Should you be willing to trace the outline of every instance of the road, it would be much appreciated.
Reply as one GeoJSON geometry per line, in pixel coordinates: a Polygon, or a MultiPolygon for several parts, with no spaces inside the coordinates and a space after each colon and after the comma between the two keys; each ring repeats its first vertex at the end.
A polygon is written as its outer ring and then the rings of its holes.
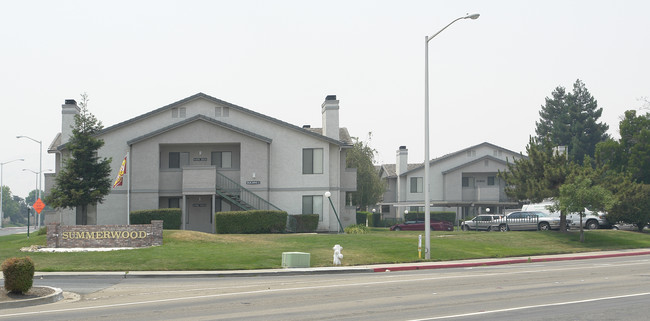
{"type": "Polygon", "coordinates": [[[54,279],[36,280],[34,284],[45,284],[81,293],[81,300],[0,311],[0,320],[269,320],[514,320],[646,320],[650,310],[650,255],[640,256],[463,268],[398,272],[283,276],[196,278],[140,278],[54,279]]]}
{"type": "MultiPolygon", "coordinates": [[[[28,227],[25,226],[21,227],[6,227],[0,228],[0,236],[22,233],[27,233],[27,228],[28,227]]],[[[30,234],[36,232],[37,232],[37,228],[33,226],[30,226],[30,234]]]]}

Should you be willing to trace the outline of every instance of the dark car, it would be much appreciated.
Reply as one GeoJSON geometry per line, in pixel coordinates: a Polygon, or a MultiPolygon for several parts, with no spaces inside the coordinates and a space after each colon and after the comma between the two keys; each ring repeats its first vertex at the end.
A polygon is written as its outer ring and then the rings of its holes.
{"type": "MultiPolygon", "coordinates": [[[[390,231],[410,230],[417,231],[424,231],[424,221],[417,220],[419,221],[407,221],[401,224],[394,225],[390,227],[390,231]]],[[[454,228],[452,223],[445,221],[431,220],[430,223],[431,230],[442,231],[453,231],[454,228]]]]}

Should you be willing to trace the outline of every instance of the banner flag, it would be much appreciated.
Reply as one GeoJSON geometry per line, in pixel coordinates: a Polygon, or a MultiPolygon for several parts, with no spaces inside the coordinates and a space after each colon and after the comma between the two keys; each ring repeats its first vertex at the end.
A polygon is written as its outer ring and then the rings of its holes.
{"type": "Polygon", "coordinates": [[[126,155],[122,163],[118,174],[113,185],[113,189],[114,188],[118,186],[122,186],[123,181],[123,177],[126,172],[126,166],[127,158],[126,155]]]}

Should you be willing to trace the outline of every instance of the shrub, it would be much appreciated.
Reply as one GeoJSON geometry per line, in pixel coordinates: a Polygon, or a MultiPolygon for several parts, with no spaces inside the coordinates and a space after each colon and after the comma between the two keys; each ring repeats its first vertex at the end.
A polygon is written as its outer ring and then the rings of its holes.
{"type": "Polygon", "coordinates": [[[164,208],[162,209],[154,209],[148,210],[132,211],[129,218],[130,224],[151,224],[151,220],[163,220],[163,229],[173,229],[177,230],[181,229],[182,218],[181,210],[178,208],[164,208]]]}
{"type": "Polygon", "coordinates": [[[46,227],[42,227],[37,231],[37,235],[47,235],[47,227],[45,226],[46,227]]]}
{"type": "Polygon", "coordinates": [[[288,224],[288,230],[292,232],[303,233],[311,233],[317,230],[319,219],[319,214],[303,214],[301,215],[289,215],[288,224]]]}
{"type": "Polygon", "coordinates": [[[217,234],[251,234],[274,233],[284,232],[286,227],[288,214],[284,211],[255,210],[243,211],[221,212],[216,213],[215,218],[217,234]]]}
{"type": "Polygon", "coordinates": [[[17,258],[15,257],[6,259],[2,264],[2,267],[4,279],[4,287],[6,291],[13,293],[25,293],[31,289],[33,282],[33,278],[35,269],[33,261],[29,257],[17,258]]]}
{"type": "Polygon", "coordinates": [[[356,224],[354,225],[350,225],[346,227],[345,228],[344,230],[346,234],[365,234],[369,233],[369,229],[364,225],[366,224],[356,224]]]}
{"type": "Polygon", "coordinates": [[[365,225],[367,221],[369,215],[373,215],[371,213],[367,212],[356,212],[356,224],[361,224],[365,225]]]}
{"type": "Polygon", "coordinates": [[[371,227],[379,227],[381,224],[381,213],[378,213],[364,212],[368,214],[367,215],[368,226],[371,227]]]}

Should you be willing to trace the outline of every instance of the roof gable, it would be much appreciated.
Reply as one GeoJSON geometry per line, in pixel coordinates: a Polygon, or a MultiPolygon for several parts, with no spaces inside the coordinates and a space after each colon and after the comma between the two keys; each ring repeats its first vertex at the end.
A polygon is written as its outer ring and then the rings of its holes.
{"type": "Polygon", "coordinates": [[[184,126],[191,123],[198,121],[204,121],[212,124],[218,126],[223,127],[247,136],[263,141],[267,143],[271,143],[273,139],[266,137],[262,136],[240,128],[231,125],[203,115],[197,115],[151,132],[128,141],[127,142],[128,146],[156,136],[184,126]]]}

